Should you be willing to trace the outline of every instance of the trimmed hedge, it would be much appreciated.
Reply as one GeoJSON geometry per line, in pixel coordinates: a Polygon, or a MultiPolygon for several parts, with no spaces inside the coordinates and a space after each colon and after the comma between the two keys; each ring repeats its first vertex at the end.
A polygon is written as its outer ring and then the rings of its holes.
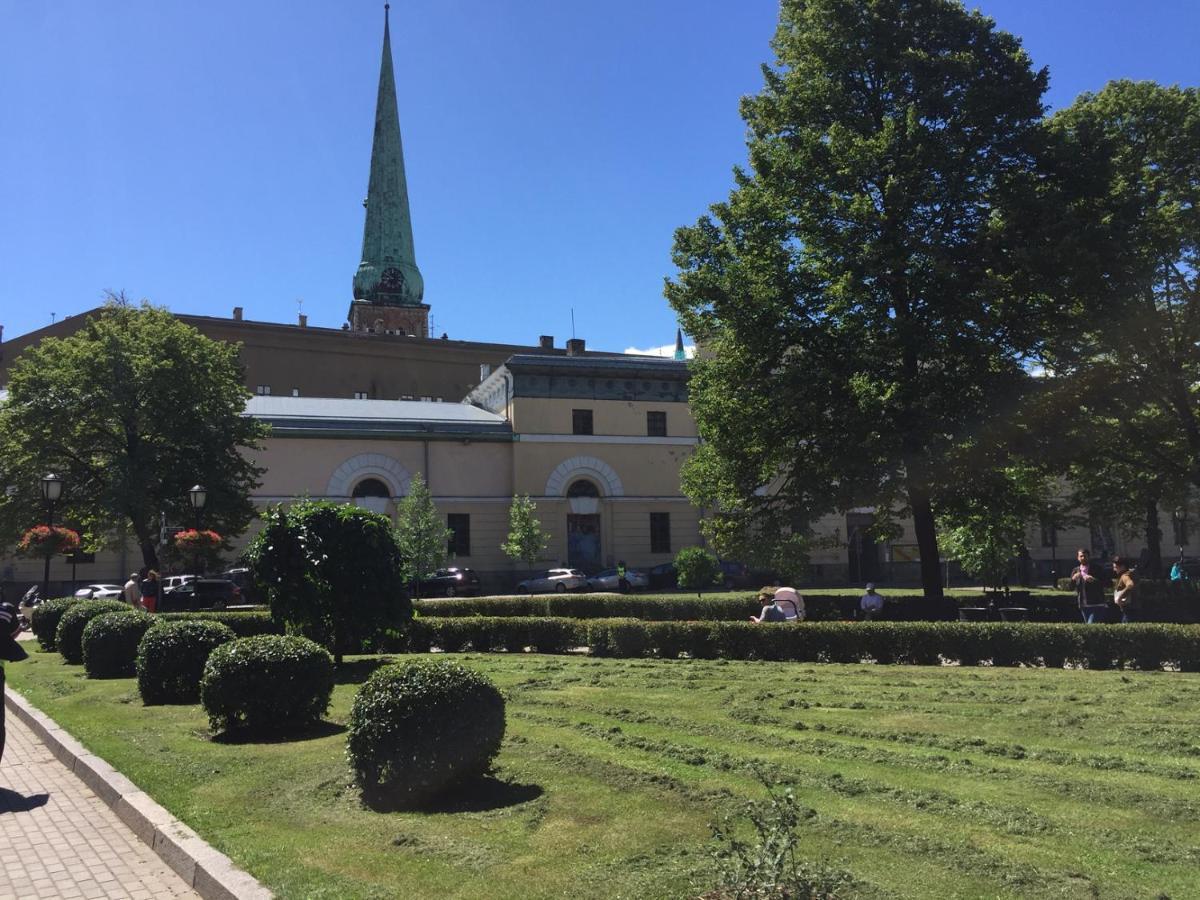
{"type": "Polygon", "coordinates": [[[146,632],[154,623],[153,617],[145,612],[127,607],[124,611],[105,613],[91,619],[83,629],[81,642],[83,663],[88,678],[135,675],[139,644],[146,632]]]}
{"type": "Polygon", "coordinates": [[[220,622],[201,620],[164,620],[161,616],[143,637],[137,649],[136,666],[139,692],[144,704],[195,703],[200,699],[200,682],[208,657],[214,649],[235,639],[236,635],[228,626],[220,622]]]}
{"type": "Polygon", "coordinates": [[[319,722],[328,709],[334,683],[334,665],[332,656],[316,642],[298,636],[262,635],[256,637],[240,638],[217,647],[208,657],[200,683],[201,700],[214,730],[268,733],[299,730],[319,722]]]}
{"type": "Polygon", "coordinates": [[[859,662],[870,659],[882,664],[938,665],[943,660],[972,666],[988,660],[994,665],[1085,665],[1091,668],[1131,667],[1156,670],[1166,663],[1186,671],[1200,671],[1200,626],[1159,624],[1095,625],[1044,623],[886,622],[828,622],[770,625],[736,622],[650,622],[631,619],[523,619],[518,617],[424,618],[413,621],[408,637],[408,648],[419,653],[436,647],[446,651],[511,649],[538,644],[538,636],[545,633],[544,645],[559,648],[585,646],[595,656],[675,658],[679,657],[778,660],[810,662],[859,662]]]}
{"type": "Polygon", "coordinates": [[[79,598],[67,597],[51,599],[33,608],[31,616],[31,627],[42,649],[49,651],[57,650],[56,637],[57,628],[62,616],[68,608],[80,602],[79,598]]]}
{"type": "Polygon", "coordinates": [[[483,675],[450,660],[417,660],[381,668],[371,675],[355,697],[350,716],[347,754],[365,798],[374,803],[403,808],[424,802],[458,781],[486,773],[499,749],[505,732],[505,701],[493,683],[483,675]]]}
{"type": "Polygon", "coordinates": [[[163,621],[205,621],[218,622],[230,628],[237,637],[251,637],[266,634],[284,634],[284,626],[272,618],[269,611],[238,611],[228,612],[214,611],[212,612],[180,612],[159,614],[157,618],[163,621]]]}
{"type": "Polygon", "coordinates": [[[56,630],[55,643],[64,660],[70,664],[79,664],[83,661],[82,638],[84,629],[93,618],[106,613],[132,611],[130,605],[121,601],[111,600],[82,600],[69,606],[62,614],[56,630]]]}

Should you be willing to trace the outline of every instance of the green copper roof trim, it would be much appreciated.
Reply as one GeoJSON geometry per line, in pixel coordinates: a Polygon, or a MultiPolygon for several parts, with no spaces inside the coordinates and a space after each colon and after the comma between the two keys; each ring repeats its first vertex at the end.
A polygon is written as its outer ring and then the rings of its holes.
{"type": "Polygon", "coordinates": [[[385,25],[367,198],[361,262],[353,280],[354,299],[388,306],[420,306],[423,299],[423,279],[416,264],[392,62],[388,8],[385,4],[385,25]]]}

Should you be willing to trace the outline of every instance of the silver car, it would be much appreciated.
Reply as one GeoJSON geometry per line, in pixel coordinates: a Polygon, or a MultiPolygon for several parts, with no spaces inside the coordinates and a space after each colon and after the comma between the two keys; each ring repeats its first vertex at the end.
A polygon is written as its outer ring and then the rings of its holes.
{"type": "MultiPolygon", "coordinates": [[[[620,591],[620,581],[617,569],[611,568],[600,572],[588,579],[588,586],[590,590],[607,591],[620,591]]],[[[632,590],[645,589],[649,587],[649,577],[647,573],[632,569],[626,569],[626,579],[632,590]]]]}
{"type": "Polygon", "coordinates": [[[561,568],[555,568],[535,575],[521,582],[517,586],[518,592],[527,593],[552,592],[563,592],[579,590],[587,587],[587,577],[577,569],[561,568]]]}

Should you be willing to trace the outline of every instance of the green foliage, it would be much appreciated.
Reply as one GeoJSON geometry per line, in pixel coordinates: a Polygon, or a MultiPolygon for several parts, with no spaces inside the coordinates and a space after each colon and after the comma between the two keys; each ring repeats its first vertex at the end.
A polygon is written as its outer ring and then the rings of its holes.
{"type": "Polygon", "coordinates": [[[112,600],[83,600],[69,606],[60,616],[55,636],[55,644],[65,661],[72,664],[79,664],[83,662],[82,638],[84,629],[91,619],[106,613],[131,611],[130,606],[124,602],[112,600]]]}
{"type": "Polygon", "coordinates": [[[695,589],[699,595],[703,588],[720,584],[722,573],[718,559],[709,551],[700,547],[688,547],[680,550],[674,560],[679,586],[688,589],[695,589]]]}
{"type": "Polygon", "coordinates": [[[283,634],[282,625],[273,619],[269,612],[247,611],[221,612],[212,611],[210,612],[186,612],[157,614],[156,618],[161,621],[201,621],[221,623],[231,629],[236,637],[250,637],[262,634],[283,634]]]}
{"type": "Polygon", "coordinates": [[[536,504],[527,496],[515,496],[509,509],[509,532],[506,540],[501,546],[502,551],[515,562],[520,561],[531,567],[535,564],[549,543],[549,537],[536,514],[536,504]]]}
{"type": "Polygon", "coordinates": [[[236,635],[228,626],[219,622],[200,620],[159,620],[143,637],[137,648],[136,665],[139,692],[144,704],[196,703],[200,696],[200,682],[208,657],[214,649],[235,639],[236,635]]]}
{"type": "Polygon", "coordinates": [[[123,611],[105,613],[92,618],[83,629],[81,642],[83,663],[88,678],[134,675],[139,644],[147,630],[154,624],[154,617],[144,612],[127,608],[123,611]]]}
{"type": "Polygon", "coordinates": [[[57,629],[62,616],[68,608],[82,601],[73,597],[50,599],[33,608],[30,620],[32,629],[42,649],[52,651],[57,649],[56,638],[57,629]]]}
{"type": "Polygon", "coordinates": [[[157,567],[158,516],[164,511],[171,521],[189,521],[192,515],[187,492],[198,481],[209,490],[204,523],[224,535],[239,535],[256,514],[249,497],[262,474],[245,451],[255,449],[267,430],[262,424],[243,415],[248,396],[236,345],[209,339],[161,307],[129,305],[122,297],[115,297],[71,337],[43,339],[17,356],[8,374],[8,398],[0,413],[0,482],[18,488],[0,497],[0,546],[7,543],[44,513],[38,480],[48,469],[63,476],[65,488],[57,511],[62,520],[80,524],[92,547],[131,530],[149,567],[157,567]]]}
{"type": "Polygon", "coordinates": [[[331,650],[339,663],[345,653],[357,653],[381,640],[387,629],[403,623],[411,614],[410,604],[404,593],[404,568],[395,533],[387,517],[356,506],[304,500],[286,508],[278,505],[263,515],[264,526],[244,554],[256,582],[270,606],[273,617],[331,650]]]}
{"type": "Polygon", "coordinates": [[[943,659],[973,666],[989,660],[995,666],[1036,665],[1059,668],[1068,663],[1102,669],[1117,666],[1157,669],[1165,662],[1183,668],[1200,665],[1200,625],[1092,625],[1055,623],[879,622],[824,622],[759,625],[743,621],[646,621],[635,619],[570,619],[476,616],[461,618],[422,618],[414,621],[407,638],[409,651],[426,653],[432,646],[447,652],[535,649],[544,653],[557,653],[585,644],[592,656],[624,658],[650,656],[673,659],[683,654],[692,658],[857,663],[869,659],[881,664],[939,665],[943,659]]]}
{"type": "Polygon", "coordinates": [[[916,0],[785,0],[763,91],[741,101],[748,131],[750,170],[736,172],[736,189],[693,226],[677,231],[673,256],[680,273],[665,290],[685,329],[706,349],[693,364],[689,396],[703,442],[684,468],[683,487],[692,501],[724,511],[721,518],[763,543],[796,541],[822,514],[867,503],[912,514],[920,549],[926,595],[941,597],[933,513],[944,487],[963,488],[942,471],[947,455],[997,413],[997,397],[1015,403],[1031,386],[1021,364],[1037,349],[1056,310],[1042,288],[1050,242],[1030,237],[1044,218],[1038,212],[1041,100],[1048,76],[1033,70],[1017,39],[957,3],[916,0]]]}
{"type": "Polygon", "coordinates": [[[745,801],[738,815],[728,815],[718,823],[710,824],[714,842],[711,854],[714,863],[715,889],[703,896],[717,900],[832,900],[849,895],[851,878],[823,864],[815,864],[803,859],[803,825],[814,825],[817,813],[798,804],[791,788],[776,787],[760,772],[758,777],[768,792],[765,801],[745,801]],[[744,817],[752,828],[753,840],[747,841],[739,835],[739,823],[744,817]]]}
{"type": "Polygon", "coordinates": [[[397,523],[396,527],[397,543],[401,556],[404,579],[408,582],[414,583],[444,565],[447,557],[447,543],[451,533],[433,502],[432,496],[421,475],[417,474],[412,479],[409,492],[397,505],[397,523]]]}
{"type": "Polygon", "coordinates": [[[489,679],[475,671],[448,660],[423,660],[388,666],[375,671],[359,691],[351,708],[347,753],[357,781],[369,801],[390,806],[411,806],[428,800],[458,781],[486,773],[502,742],[505,729],[505,700],[489,679]]]}
{"type": "Polygon", "coordinates": [[[279,733],[300,731],[319,722],[328,709],[334,682],[334,662],[329,653],[318,644],[299,636],[264,635],[235,639],[214,649],[208,658],[200,682],[201,701],[213,731],[267,733],[279,733]]]}

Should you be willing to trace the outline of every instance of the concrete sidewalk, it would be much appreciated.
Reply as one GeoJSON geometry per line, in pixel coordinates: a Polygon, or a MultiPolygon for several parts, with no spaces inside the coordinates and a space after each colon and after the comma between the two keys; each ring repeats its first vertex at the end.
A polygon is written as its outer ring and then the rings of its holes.
{"type": "Polygon", "coordinates": [[[0,898],[128,898],[134,900],[200,897],[86,785],[64,765],[11,709],[6,717],[7,737],[0,777],[0,898]]]}

